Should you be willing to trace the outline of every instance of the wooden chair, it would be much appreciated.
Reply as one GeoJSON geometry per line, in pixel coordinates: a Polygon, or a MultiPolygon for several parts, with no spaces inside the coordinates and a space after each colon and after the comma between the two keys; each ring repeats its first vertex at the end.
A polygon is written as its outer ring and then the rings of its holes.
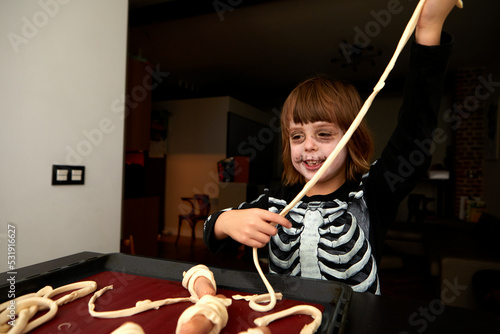
{"type": "Polygon", "coordinates": [[[177,236],[175,243],[177,245],[180,235],[181,226],[183,221],[187,221],[192,230],[191,237],[191,244],[193,244],[196,238],[195,235],[195,231],[196,223],[200,221],[204,222],[208,218],[210,211],[210,199],[208,195],[200,194],[196,194],[191,198],[186,198],[188,197],[180,198],[184,201],[187,201],[191,207],[191,211],[188,213],[179,215],[178,227],[178,231],[177,236]]]}
{"type": "Polygon", "coordinates": [[[122,243],[121,252],[125,253],[129,253],[129,254],[133,255],[137,254],[135,252],[134,240],[133,235],[130,235],[128,239],[122,239],[122,243]]]}

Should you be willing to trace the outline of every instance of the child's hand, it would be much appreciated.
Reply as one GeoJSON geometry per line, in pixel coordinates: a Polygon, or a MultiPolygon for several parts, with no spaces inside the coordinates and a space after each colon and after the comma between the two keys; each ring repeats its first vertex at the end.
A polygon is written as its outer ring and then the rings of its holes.
{"type": "Polygon", "coordinates": [[[443,25],[448,15],[457,4],[457,0],[426,0],[417,24],[416,32],[415,34],[416,42],[422,45],[439,45],[443,25]]]}
{"type": "Polygon", "coordinates": [[[274,225],[279,224],[286,228],[291,228],[291,223],[285,218],[276,213],[261,209],[243,209],[241,210],[230,210],[223,213],[219,216],[215,225],[215,234],[218,239],[223,239],[229,236],[233,239],[247,246],[260,248],[265,246],[269,241],[271,236],[277,234],[277,229],[274,225]]]}

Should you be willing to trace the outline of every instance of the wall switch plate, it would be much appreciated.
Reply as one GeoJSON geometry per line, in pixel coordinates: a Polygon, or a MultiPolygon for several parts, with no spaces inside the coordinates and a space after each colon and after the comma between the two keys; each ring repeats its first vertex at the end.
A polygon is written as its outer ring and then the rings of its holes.
{"type": "Polygon", "coordinates": [[[85,166],[80,166],[58,165],[53,165],[52,174],[52,185],[83,185],[85,177],[85,166]]]}

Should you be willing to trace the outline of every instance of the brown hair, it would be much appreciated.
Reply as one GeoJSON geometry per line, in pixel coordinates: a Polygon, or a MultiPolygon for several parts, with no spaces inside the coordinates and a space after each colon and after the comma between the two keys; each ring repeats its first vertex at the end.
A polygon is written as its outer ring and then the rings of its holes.
{"type": "MultiPolygon", "coordinates": [[[[345,133],[357,115],[362,106],[359,94],[354,86],[344,81],[333,81],[324,77],[316,76],[301,83],[292,91],[284,103],[281,115],[282,141],[282,156],[284,169],[283,174],[283,181],[285,185],[292,185],[306,182],[303,177],[293,166],[291,159],[289,131],[290,120],[298,124],[304,124],[322,121],[334,123],[345,133]]],[[[366,124],[363,120],[346,145],[347,151],[346,180],[360,180],[361,176],[369,170],[370,162],[373,152],[373,140],[366,124]]]]}

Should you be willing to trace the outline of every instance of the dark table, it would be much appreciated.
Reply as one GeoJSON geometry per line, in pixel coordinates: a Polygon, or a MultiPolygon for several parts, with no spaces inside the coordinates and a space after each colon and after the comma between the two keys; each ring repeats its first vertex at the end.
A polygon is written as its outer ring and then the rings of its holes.
{"type": "Polygon", "coordinates": [[[389,297],[358,293],[352,294],[345,333],[394,333],[398,334],[429,333],[500,333],[500,321],[491,314],[476,310],[446,306],[438,299],[425,304],[412,301],[401,300],[389,297]]]}

